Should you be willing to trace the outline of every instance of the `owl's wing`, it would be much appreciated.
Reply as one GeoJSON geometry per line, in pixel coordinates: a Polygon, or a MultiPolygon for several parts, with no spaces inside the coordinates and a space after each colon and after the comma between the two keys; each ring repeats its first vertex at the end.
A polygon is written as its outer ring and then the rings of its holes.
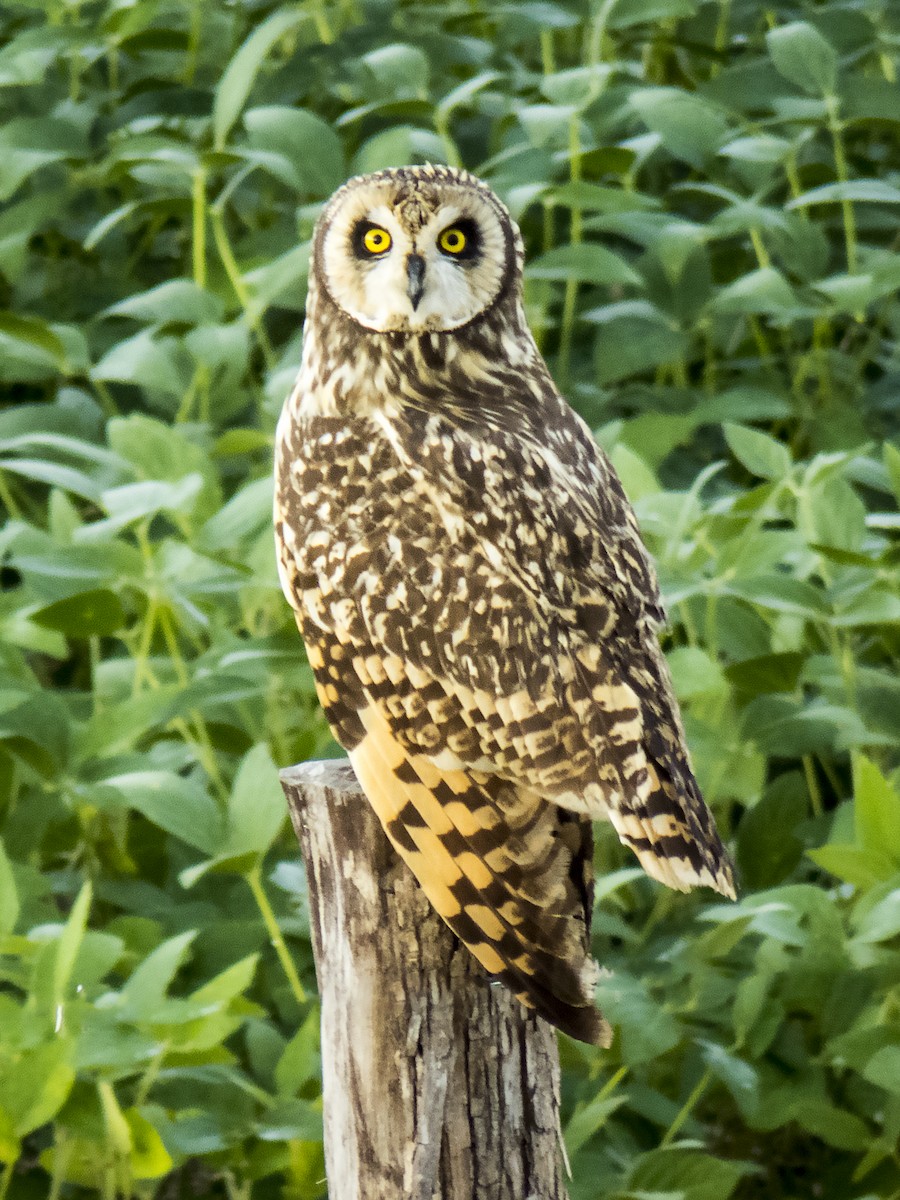
{"type": "Polygon", "coordinates": [[[458,760],[439,748],[440,734],[429,752],[408,736],[413,725],[422,733],[437,702],[453,708],[452,691],[373,639],[361,638],[356,623],[325,631],[307,617],[300,622],[320,699],[336,737],[346,749],[358,779],[393,845],[413,872],[434,908],[492,977],[504,982],[523,1003],[569,1034],[589,1043],[608,1045],[612,1031],[592,1002],[597,973],[589,948],[593,885],[592,870],[593,844],[590,821],[554,805],[532,791],[489,772],[451,765],[458,760]]]}
{"type": "MultiPolygon", "coordinates": [[[[537,416],[507,399],[503,423],[485,423],[476,410],[423,414],[404,437],[392,431],[394,447],[420,495],[421,515],[408,515],[406,545],[425,545],[436,523],[445,536],[423,560],[405,559],[406,597],[427,597],[417,613],[408,602],[406,619],[418,633],[402,642],[401,655],[441,687],[443,721],[435,726],[439,739],[429,752],[451,751],[460,767],[477,763],[566,807],[593,817],[607,817],[650,875],[681,891],[702,884],[734,897],[733,868],[693,776],[678,708],[655,629],[664,616],[655,574],[616,472],[580,419],[554,392],[537,416]]],[[[369,629],[377,636],[377,614],[369,608],[369,629]]],[[[383,563],[388,583],[393,564],[383,563]]]]}

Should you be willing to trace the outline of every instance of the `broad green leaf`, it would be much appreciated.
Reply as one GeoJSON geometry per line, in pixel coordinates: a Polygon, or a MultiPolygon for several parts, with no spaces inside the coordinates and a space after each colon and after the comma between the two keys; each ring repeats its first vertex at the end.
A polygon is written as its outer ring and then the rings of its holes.
{"type": "Polygon", "coordinates": [[[189,931],[167,939],[141,961],[122,989],[120,995],[122,1009],[132,1020],[152,1020],[157,1009],[166,996],[173,979],[188,955],[191,946],[197,935],[195,931],[189,931]]]}
{"type": "Polygon", "coordinates": [[[630,1189],[646,1193],[661,1192],[679,1194],[686,1200],[729,1200],[742,1177],[753,1172],[753,1168],[740,1162],[717,1158],[696,1149],[673,1145],[654,1150],[641,1156],[631,1168],[628,1177],[628,1185],[630,1189]]]}
{"type": "Polygon", "coordinates": [[[781,273],[773,267],[763,267],[749,273],[719,291],[711,303],[712,310],[721,314],[769,314],[778,316],[797,307],[797,299],[790,285],[781,273]]]}
{"type": "Polygon", "coordinates": [[[287,817],[287,809],[277,770],[266,745],[262,744],[255,747],[244,758],[238,771],[228,806],[225,838],[220,854],[233,855],[251,852],[262,855],[268,849],[287,817]]]}
{"type": "Polygon", "coordinates": [[[693,93],[669,87],[639,88],[630,94],[629,103],[649,129],[658,134],[671,154],[699,169],[717,152],[726,139],[728,132],[728,123],[724,111],[693,93]]]}
{"type": "Polygon", "coordinates": [[[609,1118],[628,1101],[625,1095],[600,1095],[578,1108],[569,1120],[564,1131],[565,1144],[568,1154],[573,1155],[590,1139],[601,1131],[609,1118]]]}
{"type": "Polygon", "coordinates": [[[284,172],[273,167],[273,173],[300,192],[314,196],[328,196],[343,180],[345,169],[343,150],[337,134],[322,118],[306,110],[277,106],[249,109],[244,119],[251,147],[273,155],[288,168],[284,172]]]}
{"type": "Polygon", "coordinates": [[[362,56],[360,61],[370,73],[375,87],[375,95],[392,99],[411,98],[424,98],[427,94],[429,71],[428,58],[419,47],[402,43],[396,43],[380,47],[362,56]]]}
{"type": "Polygon", "coordinates": [[[788,451],[781,443],[760,431],[744,426],[726,422],[724,426],[725,438],[734,456],[752,474],[767,479],[779,480],[787,477],[791,470],[791,459],[788,451]]]}
{"type": "Polygon", "coordinates": [[[900,932],[900,887],[894,889],[873,907],[867,910],[858,925],[855,936],[857,941],[867,943],[875,943],[893,940],[900,932]]]}
{"type": "Polygon", "coordinates": [[[893,1045],[883,1047],[874,1054],[866,1066],[863,1072],[864,1077],[870,1082],[891,1092],[900,1095],[900,1046],[893,1045]]]}
{"type": "Polygon", "coordinates": [[[747,888],[760,889],[776,885],[784,881],[801,860],[804,846],[800,836],[800,825],[808,817],[809,801],[805,779],[800,772],[792,771],[780,775],[768,786],[759,802],[743,814],[739,827],[737,856],[742,882],[747,888]]]}
{"type": "Polygon", "coordinates": [[[409,125],[395,125],[368,138],[358,150],[352,161],[351,173],[355,175],[388,168],[423,162],[444,162],[446,153],[444,146],[439,137],[429,131],[409,125]]]}
{"type": "MultiPolygon", "coordinates": [[[[594,341],[593,357],[596,377],[602,384],[611,384],[632,375],[644,374],[662,364],[677,363],[687,350],[688,340],[684,332],[652,307],[641,302],[624,302],[590,310],[584,318],[599,325],[594,341]]],[[[668,448],[677,443],[693,426],[691,419],[676,417],[672,414],[652,414],[649,424],[654,428],[642,430],[637,448],[652,462],[658,457],[650,452],[648,434],[662,432],[667,436],[674,418],[676,422],[674,441],[670,440],[668,448]]]]}
{"type": "Polygon", "coordinates": [[[886,442],[883,449],[884,463],[898,507],[900,507],[900,449],[890,442],[886,442]]]}
{"type": "Polygon", "coordinates": [[[854,806],[856,825],[856,834],[859,844],[866,849],[891,856],[900,867],[900,797],[873,761],[861,754],[855,754],[852,759],[853,773],[854,806]]]}
{"type": "Polygon", "coordinates": [[[253,980],[259,960],[259,954],[252,954],[231,965],[192,993],[191,998],[194,1002],[204,1005],[226,1005],[248,989],[253,980]]]}
{"type": "Polygon", "coordinates": [[[47,628],[59,631],[70,637],[81,638],[109,636],[119,630],[125,622],[125,613],[121,602],[115,593],[106,589],[95,589],[76,594],[48,605],[32,613],[30,619],[47,628]]]}
{"type": "Polygon", "coordinates": [[[2,839],[0,839],[0,941],[14,930],[20,911],[20,904],[15,880],[11,864],[6,852],[2,839]]]}
{"type": "Polygon", "coordinates": [[[573,280],[596,285],[623,284],[637,285],[640,281],[636,272],[619,256],[602,246],[592,243],[578,246],[572,245],[559,247],[541,256],[527,267],[528,279],[545,279],[563,282],[573,280]]]}
{"type": "Polygon", "coordinates": [[[812,584],[785,574],[781,575],[771,574],[735,581],[728,586],[729,593],[774,611],[813,618],[824,617],[828,611],[827,603],[821,591],[812,584]]]}
{"type": "Polygon", "coordinates": [[[57,943],[54,966],[54,999],[57,1006],[62,1003],[69,985],[76,960],[83,940],[92,899],[92,887],[90,882],[85,882],[81,888],[57,943]]]}
{"type": "Polygon", "coordinates": [[[699,0],[618,0],[612,5],[609,17],[609,27],[615,29],[624,29],[640,24],[672,20],[693,16],[699,8],[699,0]]]}
{"type": "Polygon", "coordinates": [[[118,792],[127,806],[140,812],[156,825],[207,854],[215,852],[222,840],[222,820],[219,808],[200,784],[169,771],[157,770],[143,770],[108,776],[103,783],[118,792]]]}
{"type": "Polygon", "coordinates": [[[224,147],[228,134],[243,109],[263,62],[273,48],[285,35],[310,19],[310,13],[295,9],[284,11],[275,11],[254,30],[235,54],[217,84],[213,106],[213,130],[215,146],[220,150],[224,147]]]}
{"type": "Polygon", "coordinates": [[[5,1061],[0,1072],[0,1111],[9,1114],[15,1135],[23,1137],[51,1121],[62,1107],[68,1097],[76,1076],[72,1067],[73,1042],[70,1038],[59,1034],[50,1040],[21,1050],[12,1061],[5,1061]]]}
{"type": "Polygon", "coordinates": [[[699,647],[678,647],[667,656],[677,696],[681,700],[687,700],[702,696],[719,695],[728,690],[724,674],[721,667],[709,653],[699,647]]]}
{"type": "Polygon", "coordinates": [[[173,1166],[173,1161],[162,1140],[159,1133],[155,1128],[137,1108],[128,1108],[123,1113],[130,1135],[130,1146],[129,1165],[132,1176],[135,1180],[149,1180],[158,1179],[167,1174],[173,1166]]]}
{"type": "Polygon", "coordinates": [[[151,392],[156,391],[180,398],[186,386],[173,354],[173,345],[171,339],[155,339],[149,331],[142,331],[133,337],[118,343],[96,364],[91,373],[93,378],[105,382],[117,382],[128,383],[151,392]]]}
{"type": "Polygon", "coordinates": [[[187,279],[171,279],[145,292],[134,295],[113,305],[106,310],[106,315],[129,317],[152,325],[163,325],[173,323],[193,325],[219,321],[223,314],[224,306],[219,298],[187,279]]]}
{"type": "Polygon", "coordinates": [[[837,182],[823,185],[802,193],[788,202],[787,209],[806,207],[820,204],[841,203],[846,201],[887,204],[900,204],[900,189],[883,180],[875,179],[855,179],[844,182],[837,182]]]}
{"type": "Polygon", "coordinates": [[[832,94],[835,89],[837,73],[837,55],[833,47],[814,26],[805,21],[796,21],[769,31],[766,36],[769,52],[778,71],[786,78],[810,94],[819,96],[832,94]]]}

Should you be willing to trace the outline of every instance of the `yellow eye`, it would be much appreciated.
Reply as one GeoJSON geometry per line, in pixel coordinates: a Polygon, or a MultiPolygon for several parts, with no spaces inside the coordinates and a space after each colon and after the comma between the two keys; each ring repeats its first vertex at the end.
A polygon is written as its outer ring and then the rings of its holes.
{"type": "Polygon", "coordinates": [[[388,251],[392,242],[391,235],[384,229],[377,227],[372,227],[365,234],[363,238],[363,245],[366,251],[371,254],[379,255],[388,251]]]}
{"type": "Polygon", "coordinates": [[[456,227],[449,227],[440,234],[439,241],[439,246],[442,251],[452,255],[459,255],[465,250],[468,240],[465,233],[460,229],[456,227]]]}

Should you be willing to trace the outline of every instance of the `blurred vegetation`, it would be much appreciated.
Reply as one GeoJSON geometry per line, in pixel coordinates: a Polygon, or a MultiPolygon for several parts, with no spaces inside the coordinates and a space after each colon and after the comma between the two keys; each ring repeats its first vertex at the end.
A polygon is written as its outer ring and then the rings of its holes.
{"type": "Polygon", "coordinates": [[[315,987],[298,850],[287,825],[274,767],[335,750],[316,708],[299,640],[276,583],[270,524],[273,425],[298,363],[310,230],[323,200],[348,174],[411,161],[460,161],[493,183],[521,222],[529,250],[528,313],[553,371],[614,457],[658,561],[671,619],[667,645],[700,781],[738,858],[744,890],[738,905],[671,894],[645,878],[608,830],[599,829],[596,955],[610,970],[599,999],[618,1032],[608,1052],[563,1040],[565,1122],[574,1200],[886,1200],[900,1196],[900,592],[898,586],[900,247],[900,11],[890,0],[757,4],[748,0],[316,1],[277,5],[247,0],[4,0],[0,23],[0,499],[6,514],[0,537],[0,1200],[137,1197],[312,1200],[324,1196],[315,987]]]}

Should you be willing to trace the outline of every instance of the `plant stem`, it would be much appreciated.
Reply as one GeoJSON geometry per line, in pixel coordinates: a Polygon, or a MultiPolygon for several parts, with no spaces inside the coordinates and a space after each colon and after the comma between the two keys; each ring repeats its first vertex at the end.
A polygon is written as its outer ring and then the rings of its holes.
{"type": "MultiPolygon", "coordinates": [[[[826,102],[828,117],[828,125],[832,138],[836,171],[839,181],[844,184],[848,181],[849,175],[843,140],[843,125],[839,116],[839,102],[834,94],[826,96],[826,102]]],[[[855,217],[852,202],[845,197],[841,202],[845,237],[847,264],[849,274],[856,274],[858,269],[857,240],[855,217]]]]}
{"type": "MultiPolygon", "coordinates": [[[[564,389],[569,382],[571,355],[578,291],[578,279],[566,279],[561,323],[558,371],[561,385],[564,389]]],[[[577,113],[573,113],[569,124],[569,154],[570,180],[575,183],[581,181],[581,148],[577,113]]],[[[582,213],[579,206],[573,205],[571,210],[570,229],[570,240],[573,245],[581,244],[582,238],[582,213]]]]}
{"type": "Polygon", "coordinates": [[[818,781],[816,777],[813,759],[810,755],[803,755],[802,760],[803,768],[814,816],[820,817],[824,810],[821,792],[818,781]]]}
{"type": "Polygon", "coordinates": [[[312,5],[313,11],[312,15],[320,41],[324,44],[328,45],[334,42],[334,34],[329,23],[323,0],[314,0],[312,5]]]}
{"type": "Polygon", "coordinates": [[[193,230],[192,251],[194,280],[198,287],[205,288],[206,284],[206,172],[204,166],[199,166],[193,175],[192,190],[192,226],[193,230]]]}
{"type": "Polygon", "coordinates": [[[256,864],[244,877],[250,887],[277,955],[290,985],[292,993],[299,1004],[304,1004],[307,998],[306,993],[287,948],[275,915],[263,888],[260,873],[260,864],[256,864]]]}
{"type": "Polygon", "coordinates": [[[272,369],[275,364],[275,354],[262,323],[261,316],[244,282],[235,258],[225,229],[222,210],[214,204],[209,211],[214,241],[230,283],[244,311],[248,322],[258,337],[268,369],[272,369]]]}
{"type": "Polygon", "coordinates": [[[698,1102],[709,1084],[712,1075],[711,1070],[707,1068],[683,1105],[666,1132],[661,1142],[662,1147],[669,1145],[674,1139],[698,1102]]]}

